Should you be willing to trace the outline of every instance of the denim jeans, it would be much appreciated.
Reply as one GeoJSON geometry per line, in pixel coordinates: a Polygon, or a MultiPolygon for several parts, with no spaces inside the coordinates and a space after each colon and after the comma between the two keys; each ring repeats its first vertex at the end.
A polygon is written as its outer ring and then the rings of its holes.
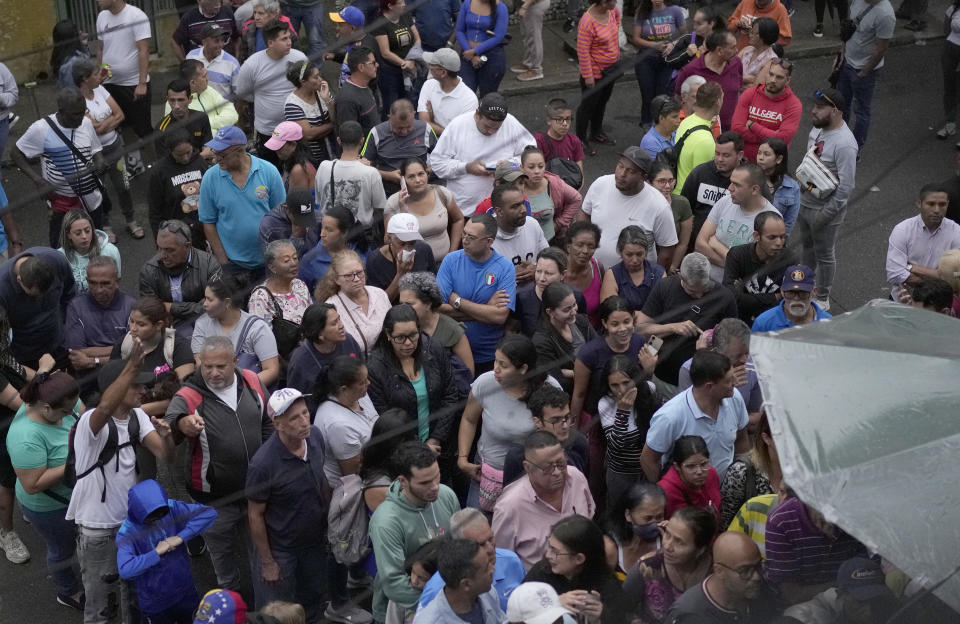
{"type": "Polygon", "coordinates": [[[487,62],[475,69],[470,61],[462,60],[461,65],[460,76],[468,87],[472,90],[479,90],[479,97],[481,98],[488,93],[497,91],[506,71],[506,56],[504,48],[501,44],[489,50],[482,55],[487,57],[487,62]]]}
{"type": "Polygon", "coordinates": [[[860,77],[857,69],[845,62],[838,80],[837,87],[845,100],[845,104],[842,111],[844,120],[848,123],[852,112],[856,118],[851,130],[861,150],[866,141],[871,118],[872,100],[876,83],[880,69],[874,69],[865,77],[860,77]]]}
{"type": "Polygon", "coordinates": [[[46,559],[47,569],[59,595],[69,596],[76,592],[80,585],[75,568],[75,555],[77,543],[76,526],[74,522],[65,520],[66,508],[52,511],[38,512],[21,505],[24,516],[43,539],[47,548],[46,559]]]}
{"type": "Polygon", "coordinates": [[[260,571],[259,557],[251,558],[251,568],[257,610],[261,609],[267,604],[276,600],[299,603],[305,608],[307,622],[319,621],[325,599],[328,569],[328,550],[323,542],[313,546],[292,549],[272,548],[272,554],[280,569],[281,580],[274,583],[268,583],[263,580],[260,571]]]}
{"type": "Polygon", "coordinates": [[[795,226],[799,232],[802,244],[802,260],[804,265],[814,268],[815,272],[817,299],[826,300],[829,296],[836,269],[835,247],[839,231],[845,218],[846,206],[836,214],[824,220],[820,210],[801,206],[795,226]]]}
{"type": "Polygon", "coordinates": [[[3,111],[0,120],[0,162],[2,162],[5,148],[9,135],[9,116],[8,118],[9,111],[3,111]]]}
{"type": "Polygon", "coordinates": [[[217,579],[217,584],[221,588],[239,591],[240,585],[240,573],[236,548],[238,540],[247,548],[248,554],[252,554],[252,546],[249,538],[246,506],[245,501],[217,505],[217,519],[203,535],[217,579]]]}
{"type": "Polygon", "coordinates": [[[294,30],[299,33],[301,24],[303,24],[308,38],[308,57],[319,64],[324,47],[323,30],[323,21],[326,13],[323,2],[317,2],[311,6],[304,6],[285,2],[282,6],[284,15],[289,18],[294,30]]]}
{"type": "Polygon", "coordinates": [[[641,125],[653,122],[651,104],[655,96],[668,93],[670,80],[673,71],[664,60],[662,55],[658,51],[651,49],[646,49],[638,52],[635,58],[635,73],[640,91],[642,103],[640,121],[641,125]]]}
{"type": "Polygon", "coordinates": [[[119,603],[122,623],[128,621],[129,590],[127,584],[120,579],[117,568],[117,551],[115,537],[118,529],[94,529],[78,526],[77,551],[86,599],[83,617],[83,624],[106,624],[110,620],[111,594],[119,603]]]}

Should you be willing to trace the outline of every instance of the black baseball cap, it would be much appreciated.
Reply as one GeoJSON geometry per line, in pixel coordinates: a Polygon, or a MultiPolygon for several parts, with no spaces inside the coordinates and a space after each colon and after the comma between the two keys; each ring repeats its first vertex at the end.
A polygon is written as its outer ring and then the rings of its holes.
{"type": "MultiPolygon", "coordinates": [[[[98,386],[101,392],[105,392],[107,388],[113,384],[118,379],[126,364],[126,360],[115,359],[117,360],[111,360],[105,364],[98,374],[98,386]]],[[[156,376],[153,371],[144,370],[140,370],[135,376],[131,383],[137,385],[147,385],[155,382],[156,376]]]]}
{"type": "Polygon", "coordinates": [[[825,87],[814,91],[813,96],[814,102],[825,104],[842,110],[845,106],[845,99],[839,90],[829,87],[825,87]]]}
{"type": "Polygon", "coordinates": [[[287,211],[295,225],[306,227],[311,227],[316,225],[317,221],[314,213],[313,198],[310,190],[304,187],[294,187],[289,190],[286,200],[287,211]]]}
{"type": "Polygon", "coordinates": [[[506,100],[504,96],[498,92],[492,92],[485,95],[480,102],[480,114],[488,119],[495,121],[502,121],[506,118],[508,111],[506,100]]]}

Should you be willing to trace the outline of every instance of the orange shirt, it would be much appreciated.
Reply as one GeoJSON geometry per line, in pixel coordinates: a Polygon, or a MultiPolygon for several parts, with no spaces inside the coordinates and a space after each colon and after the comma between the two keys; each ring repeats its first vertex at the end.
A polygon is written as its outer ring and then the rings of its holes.
{"type": "Polygon", "coordinates": [[[598,22],[588,11],[583,14],[578,25],[577,44],[577,52],[579,61],[580,75],[585,78],[601,79],[602,75],[602,70],[616,63],[620,59],[619,36],[621,25],[621,17],[619,11],[615,9],[608,13],[609,18],[606,24],[598,22]]]}

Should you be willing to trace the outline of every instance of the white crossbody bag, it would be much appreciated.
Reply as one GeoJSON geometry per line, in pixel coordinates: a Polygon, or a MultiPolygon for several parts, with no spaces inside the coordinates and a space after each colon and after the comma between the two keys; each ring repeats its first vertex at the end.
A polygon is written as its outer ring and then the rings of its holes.
{"type": "Polygon", "coordinates": [[[795,176],[802,190],[811,193],[816,199],[822,199],[833,193],[839,184],[839,179],[820,159],[816,152],[816,142],[804,155],[801,164],[796,169],[795,176]]]}

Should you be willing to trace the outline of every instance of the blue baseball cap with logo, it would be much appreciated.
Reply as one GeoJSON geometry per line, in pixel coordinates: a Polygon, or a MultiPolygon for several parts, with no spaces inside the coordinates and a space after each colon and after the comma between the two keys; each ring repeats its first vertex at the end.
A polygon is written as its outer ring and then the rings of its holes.
{"type": "Polygon", "coordinates": [[[788,291],[800,291],[809,292],[813,291],[815,284],[814,270],[804,265],[792,265],[786,269],[781,286],[781,290],[788,291]]]}
{"type": "Polygon", "coordinates": [[[855,557],[845,561],[840,567],[837,574],[837,586],[840,591],[851,596],[856,600],[862,602],[868,602],[880,598],[893,596],[885,583],[885,577],[880,565],[874,561],[861,557],[855,557]]]}
{"type": "Polygon", "coordinates": [[[358,8],[354,6],[347,6],[338,13],[336,12],[330,12],[328,15],[331,20],[338,23],[346,23],[358,28],[362,28],[365,24],[365,17],[362,11],[358,8]]]}
{"type": "Polygon", "coordinates": [[[212,140],[208,141],[205,145],[215,151],[221,151],[233,146],[247,144],[247,138],[244,132],[240,128],[231,125],[220,128],[212,140]]]}

